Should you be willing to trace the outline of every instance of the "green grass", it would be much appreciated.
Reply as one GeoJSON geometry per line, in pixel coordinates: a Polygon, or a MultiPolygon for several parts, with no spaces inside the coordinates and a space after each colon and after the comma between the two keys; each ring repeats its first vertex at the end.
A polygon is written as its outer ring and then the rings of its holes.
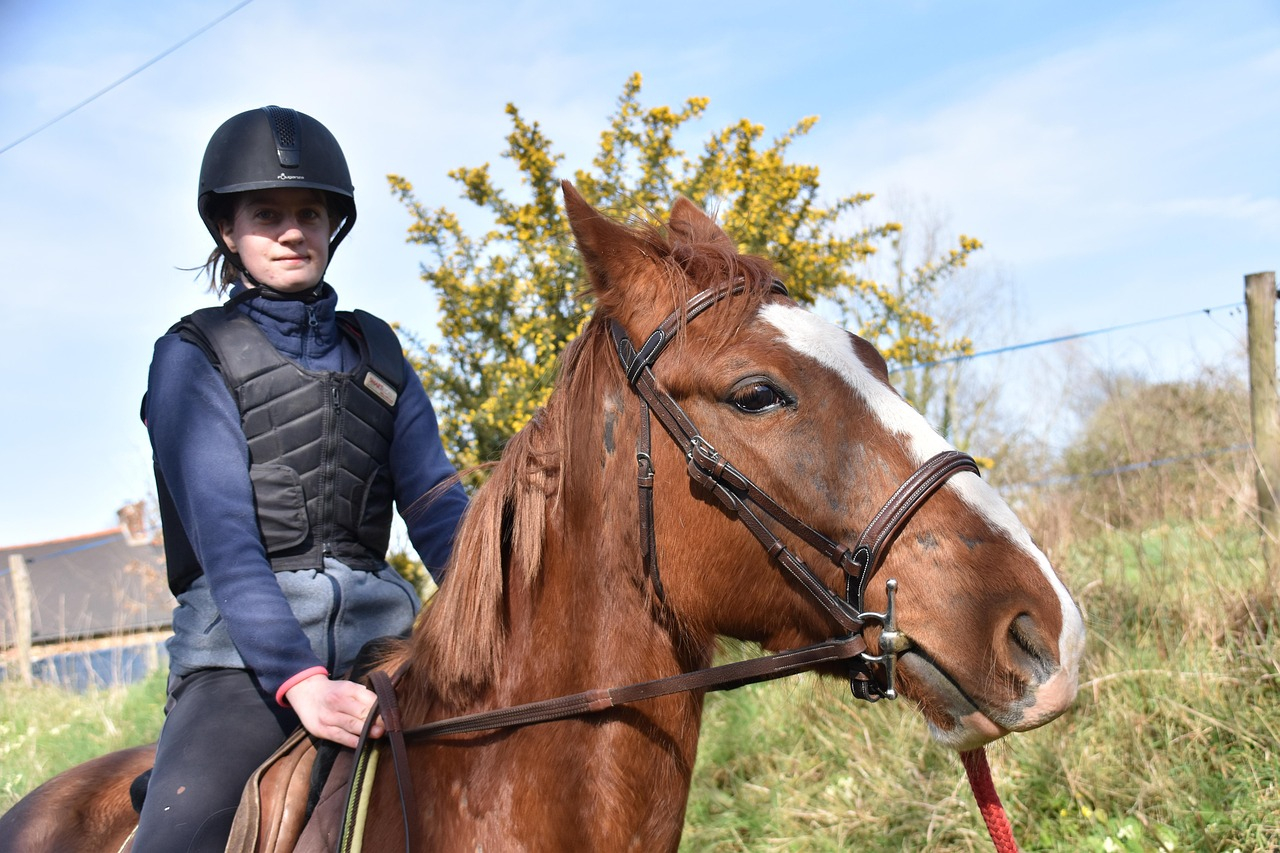
{"type": "MultiPolygon", "coordinates": [[[[1038,731],[1006,738],[989,749],[995,780],[1024,851],[1251,851],[1280,849],[1280,635],[1274,598],[1264,589],[1255,533],[1242,527],[1188,523],[1163,524],[1135,533],[1113,532],[1066,549],[1055,558],[1085,611],[1090,634],[1079,700],[1063,718],[1038,731]]],[[[930,742],[922,722],[906,702],[857,703],[840,682],[804,676],[709,697],[682,849],[688,853],[763,853],[767,851],[985,851],[991,848],[956,756],[930,742]]],[[[159,675],[141,686],[76,695],[53,688],[0,687],[0,809],[55,772],[100,753],[153,739],[161,719],[163,680],[159,675]]]]}
{"type": "Polygon", "coordinates": [[[29,688],[14,682],[0,682],[0,811],[6,810],[24,794],[58,772],[107,752],[152,741],[157,736],[163,716],[165,674],[159,671],[143,682],[132,686],[91,690],[80,695],[54,686],[40,685],[29,688]]]}

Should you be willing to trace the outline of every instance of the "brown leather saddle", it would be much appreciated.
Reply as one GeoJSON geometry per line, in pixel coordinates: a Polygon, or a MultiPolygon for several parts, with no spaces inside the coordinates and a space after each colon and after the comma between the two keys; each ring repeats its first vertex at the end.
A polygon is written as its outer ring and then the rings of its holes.
{"type": "Polygon", "coordinates": [[[282,853],[293,851],[305,825],[313,784],[313,773],[317,756],[316,741],[300,728],[250,777],[243,792],[226,850],[231,853],[282,853]]]}
{"type": "Polygon", "coordinates": [[[319,741],[300,728],[252,775],[245,785],[226,849],[227,853],[318,853],[332,851],[342,826],[354,755],[352,751],[319,741]]]}

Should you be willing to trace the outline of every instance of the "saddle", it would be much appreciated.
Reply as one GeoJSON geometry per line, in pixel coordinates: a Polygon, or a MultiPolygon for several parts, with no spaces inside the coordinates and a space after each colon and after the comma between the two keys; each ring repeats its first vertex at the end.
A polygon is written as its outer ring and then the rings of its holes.
{"type": "Polygon", "coordinates": [[[312,800],[313,777],[318,755],[317,741],[300,728],[252,775],[246,784],[226,848],[227,853],[292,853],[305,825],[312,800]]]}
{"type": "MultiPolygon", "coordinates": [[[[345,821],[357,819],[362,809],[357,808],[357,814],[348,814],[353,772],[360,759],[354,751],[312,737],[299,728],[246,782],[224,853],[331,853],[340,847],[346,853],[359,853],[362,824],[352,833],[344,834],[345,821]]],[[[366,758],[364,767],[371,778],[376,759],[370,764],[366,758]]]]}
{"type": "MultiPolygon", "coordinates": [[[[312,737],[300,727],[260,766],[245,784],[224,853],[303,853],[298,843],[309,818],[322,798],[320,794],[331,769],[343,763],[336,748],[312,737]]],[[[135,779],[128,790],[133,810],[140,815],[151,774],[150,768],[135,779]]],[[[129,851],[137,829],[136,824],[119,851],[129,851]]],[[[328,851],[329,847],[316,847],[328,851]]]]}

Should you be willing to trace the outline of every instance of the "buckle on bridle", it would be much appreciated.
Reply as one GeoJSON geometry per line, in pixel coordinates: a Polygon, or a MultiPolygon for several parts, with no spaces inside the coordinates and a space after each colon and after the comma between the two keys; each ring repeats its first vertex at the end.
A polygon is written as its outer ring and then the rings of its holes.
{"type": "Polygon", "coordinates": [[[865,624],[880,625],[881,631],[878,641],[880,653],[873,655],[863,651],[856,660],[865,667],[871,664],[880,664],[884,669],[885,677],[883,685],[871,678],[869,669],[865,668],[858,672],[851,672],[850,679],[851,691],[855,697],[873,702],[883,698],[892,700],[898,697],[896,686],[896,662],[899,655],[915,646],[909,636],[898,630],[896,623],[896,597],[897,579],[887,579],[886,584],[887,602],[884,614],[871,611],[860,612],[858,618],[865,624]]]}

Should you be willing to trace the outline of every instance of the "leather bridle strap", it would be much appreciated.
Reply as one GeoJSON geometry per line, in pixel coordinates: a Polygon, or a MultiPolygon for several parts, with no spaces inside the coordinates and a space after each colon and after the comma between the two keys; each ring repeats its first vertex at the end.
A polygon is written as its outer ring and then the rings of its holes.
{"type": "Polygon", "coordinates": [[[370,684],[377,697],[377,705],[387,737],[390,743],[401,806],[405,841],[407,851],[421,850],[418,821],[411,819],[409,804],[414,804],[416,814],[416,799],[408,757],[403,726],[393,683],[385,671],[372,671],[369,676],[370,684]]]}
{"type": "MultiPolygon", "coordinates": [[[[746,285],[739,284],[704,290],[693,297],[682,309],[672,312],[637,351],[618,322],[610,320],[610,331],[627,379],[641,400],[642,410],[637,446],[640,492],[640,526],[646,571],[660,599],[662,590],[654,541],[652,506],[653,475],[649,418],[652,413],[686,456],[689,476],[712,494],[752,532],[770,554],[845,631],[856,632],[863,625],[856,612],[829,590],[800,557],[791,552],[760,518],[761,511],[849,573],[855,571],[851,549],[824,536],[778,505],[770,496],[718,454],[675,400],[658,386],[651,367],[681,327],[723,299],[742,292],[746,285]]],[[[785,295],[786,290],[779,281],[772,284],[774,292],[785,295]]]]}
{"type": "Polygon", "coordinates": [[[347,783],[347,799],[338,836],[337,853],[354,853],[362,848],[362,795],[364,787],[372,784],[376,766],[375,739],[370,735],[373,724],[380,716],[386,737],[390,744],[402,819],[405,853],[422,849],[418,824],[411,816],[417,814],[417,806],[399,706],[394,687],[405,671],[404,665],[391,674],[377,669],[368,674],[369,685],[377,698],[367,715],[354,751],[351,770],[347,783]]]}
{"type": "Polygon", "coordinates": [[[793,650],[612,688],[591,690],[575,694],[441,720],[404,730],[405,738],[434,738],[472,732],[524,726],[596,713],[627,704],[677,693],[693,691],[716,692],[797,674],[825,664],[857,660],[867,647],[860,633],[793,650]]]}
{"type": "Polygon", "coordinates": [[[883,561],[889,548],[917,510],[954,475],[963,471],[980,474],[977,464],[969,455],[951,449],[932,456],[904,482],[885,503],[860,536],[852,552],[852,560],[858,572],[846,574],[845,599],[862,618],[880,622],[885,628],[879,640],[880,655],[873,657],[885,665],[886,684],[882,685],[870,678],[855,674],[849,682],[855,698],[873,702],[885,696],[894,697],[895,656],[914,645],[909,638],[889,628],[892,618],[892,597],[884,619],[865,611],[865,592],[869,581],[883,561]]]}
{"type": "MultiPolygon", "coordinates": [[[[348,801],[355,801],[357,786],[373,783],[365,774],[368,750],[373,748],[368,733],[376,716],[381,716],[392,746],[393,763],[404,825],[406,852],[421,850],[415,797],[406,746],[406,739],[430,739],[474,732],[513,728],[593,714],[640,701],[689,691],[717,692],[794,675],[826,664],[847,662],[855,667],[868,646],[859,633],[805,647],[648,681],[596,690],[445,719],[402,730],[398,702],[392,682],[403,674],[403,668],[392,677],[379,670],[369,676],[378,700],[369,713],[359,742],[348,787],[348,801]]],[[[349,802],[340,837],[340,849],[345,853],[359,843],[354,837],[355,807],[349,802]]]]}
{"type": "MultiPolygon", "coordinates": [[[[652,367],[680,328],[713,305],[744,290],[740,284],[701,291],[680,310],[671,313],[637,352],[621,325],[612,319],[609,328],[627,380],[641,400],[641,417],[637,443],[640,525],[644,567],[659,600],[663,599],[654,531],[653,504],[654,471],[651,456],[650,415],[655,416],[686,457],[688,477],[712,495],[752,533],[771,556],[844,631],[859,632],[869,618],[886,626],[889,614],[865,613],[865,588],[883,561],[888,549],[918,508],[955,474],[964,471],[980,473],[973,459],[960,451],[946,450],[925,461],[887,500],[852,548],[830,539],[789,512],[716,451],[670,394],[659,387],[652,367]],[[791,551],[761,516],[767,517],[833,562],[846,575],[844,600],[834,594],[797,554],[791,551]]],[[[887,661],[890,683],[881,687],[865,673],[852,675],[851,686],[856,696],[870,701],[893,692],[891,662],[887,661]]],[[[775,280],[772,291],[785,295],[785,287],[775,280]]],[[[904,649],[910,642],[897,635],[904,649]]]]}
{"type": "Polygon", "coordinates": [[[852,559],[859,571],[848,575],[849,582],[856,583],[856,596],[848,602],[861,611],[867,584],[885,558],[890,546],[917,510],[955,474],[965,471],[980,475],[980,470],[971,456],[957,450],[947,450],[939,453],[929,459],[898,488],[863,531],[854,548],[852,559]]]}
{"type": "MultiPolygon", "coordinates": [[[[653,364],[682,326],[726,297],[743,292],[746,286],[741,282],[724,288],[703,290],[687,303],[683,312],[672,312],[637,352],[615,322],[611,321],[611,332],[630,385],[634,387],[643,372],[653,364]]],[[[665,601],[665,593],[661,580],[656,549],[656,537],[653,521],[653,493],[654,473],[651,454],[650,401],[641,394],[640,399],[642,414],[637,441],[637,482],[640,513],[640,549],[645,572],[659,601],[665,601]]],[[[776,291],[785,294],[785,287],[775,279],[773,286],[776,291]]],[[[688,427],[697,433],[691,422],[688,427]]]]}
{"type": "MultiPolygon", "coordinates": [[[[742,284],[701,291],[680,311],[672,312],[637,352],[619,323],[610,320],[610,331],[627,379],[643,403],[637,448],[641,538],[646,571],[660,600],[663,596],[656,552],[652,505],[653,473],[649,419],[651,412],[686,456],[689,477],[714,496],[747,527],[767,551],[845,631],[853,632],[861,629],[866,585],[884,558],[887,549],[917,508],[952,476],[962,470],[979,471],[969,455],[949,449],[928,460],[890,497],[852,549],[828,538],[790,513],[715,450],[675,400],[659,387],[651,367],[682,326],[719,301],[743,291],[742,284]],[[846,600],[836,597],[799,556],[790,550],[760,517],[762,513],[837,565],[846,575],[846,600]]],[[[775,280],[773,291],[785,295],[785,288],[775,280]]]]}

